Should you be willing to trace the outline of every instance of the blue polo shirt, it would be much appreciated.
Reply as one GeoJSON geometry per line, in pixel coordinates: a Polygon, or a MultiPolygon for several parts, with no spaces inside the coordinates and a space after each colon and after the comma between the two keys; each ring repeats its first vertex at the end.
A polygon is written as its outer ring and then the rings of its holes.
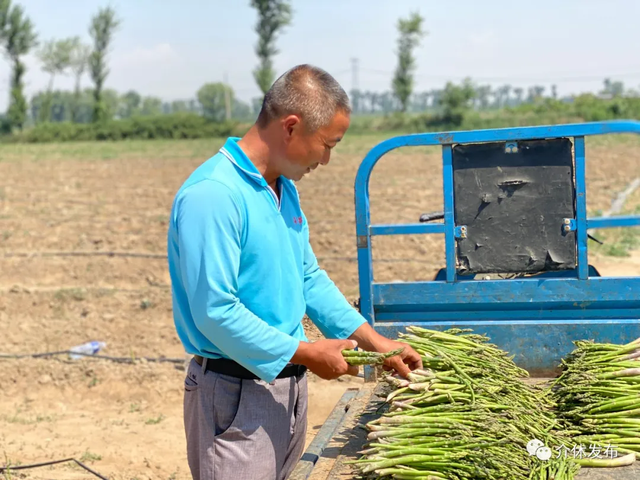
{"type": "Polygon", "coordinates": [[[173,311],[177,333],[187,352],[210,358],[231,358],[265,381],[271,382],[291,359],[301,341],[307,341],[302,324],[303,314],[307,314],[327,338],[347,339],[365,320],[349,303],[318,264],[309,242],[309,229],[294,182],[282,177],[278,180],[280,200],[238,145],[235,137],[229,138],[222,149],[193,172],[176,194],[172,207],[168,235],[168,258],[172,289],[173,311]]]}

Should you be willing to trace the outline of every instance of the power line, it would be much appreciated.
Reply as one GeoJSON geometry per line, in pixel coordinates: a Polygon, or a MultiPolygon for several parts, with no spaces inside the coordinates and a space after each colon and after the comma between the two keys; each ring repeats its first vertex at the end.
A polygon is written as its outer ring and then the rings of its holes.
{"type": "MultiPolygon", "coordinates": [[[[478,81],[506,81],[549,82],[572,81],[587,81],[602,80],[605,78],[640,78],[640,72],[628,72],[624,73],[591,75],[559,76],[554,76],[554,74],[549,74],[545,77],[525,76],[517,76],[475,77],[470,75],[462,76],[428,75],[416,74],[414,77],[425,80],[449,80],[469,78],[478,81]]],[[[361,70],[366,73],[389,76],[393,75],[393,72],[366,68],[361,70]]]]}

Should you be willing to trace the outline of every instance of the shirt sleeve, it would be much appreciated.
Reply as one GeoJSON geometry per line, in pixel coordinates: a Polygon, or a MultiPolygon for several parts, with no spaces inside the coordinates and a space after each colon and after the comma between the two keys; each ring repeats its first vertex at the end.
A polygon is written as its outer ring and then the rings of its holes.
{"type": "Polygon", "coordinates": [[[326,338],[346,339],[367,320],[353,307],[352,307],[325,271],[320,268],[307,235],[306,246],[304,260],[304,293],[306,304],[306,313],[326,338]]]}
{"type": "Polygon", "coordinates": [[[207,180],[194,185],[184,192],[177,209],[176,222],[182,277],[192,316],[196,327],[225,354],[267,382],[271,382],[290,360],[298,348],[299,341],[269,325],[246,308],[237,296],[242,238],[243,213],[231,190],[223,184],[212,180],[207,180]]]}

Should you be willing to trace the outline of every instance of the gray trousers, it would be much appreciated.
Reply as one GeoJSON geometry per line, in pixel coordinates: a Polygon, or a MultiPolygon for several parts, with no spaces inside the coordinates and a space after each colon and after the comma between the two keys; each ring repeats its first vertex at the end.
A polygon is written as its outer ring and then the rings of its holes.
{"type": "Polygon", "coordinates": [[[246,380],[207,371],[192,358],[185,379],[184,406],[184,420],[187,444],[188,465],[194,480],[284,480],[288,478],[303,453],[307,426],[307,376],[277,379],[272,385],[260,380],[246,380]]]}

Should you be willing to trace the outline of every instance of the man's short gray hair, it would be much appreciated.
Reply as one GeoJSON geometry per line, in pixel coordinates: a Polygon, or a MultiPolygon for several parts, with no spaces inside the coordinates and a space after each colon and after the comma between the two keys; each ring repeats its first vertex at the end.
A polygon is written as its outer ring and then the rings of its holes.
{"type": "Polygon", "coordinates": [[[325,71],[315,66],[304,64],[295,67],[285,73],[276,80],[264,97],[261,111],[258,117],[258,125],[264,127],[273,120],[284,116],[293,114],[301,116],[309,131],[314,131],[329,124],[339,110],[350,115],[351,109],[349,99],[345,91],[335,79],[325,71]]]}

